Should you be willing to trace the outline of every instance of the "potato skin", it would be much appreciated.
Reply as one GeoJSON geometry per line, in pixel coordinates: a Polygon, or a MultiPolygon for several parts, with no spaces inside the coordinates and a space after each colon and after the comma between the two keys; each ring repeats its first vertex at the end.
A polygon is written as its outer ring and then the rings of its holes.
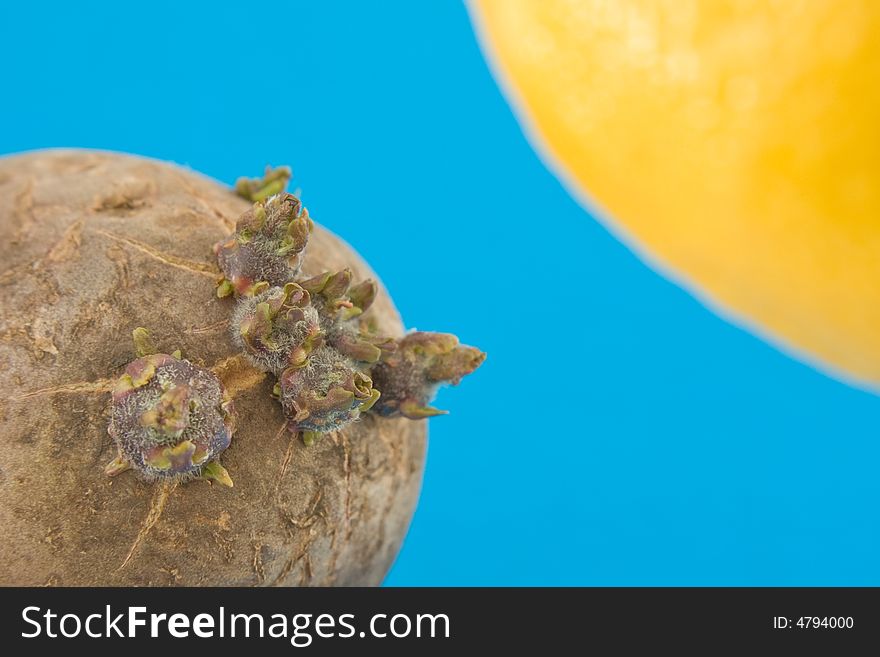
{"type": "MultiPolygon", "coordinates": [[[[245,585],[378,585],[399,550],[418,496],[426,448],[426,423],[369,416],[307,448],[284,430],[280,405],[269,396],[274,381],[240,365],[226,327],[232,301],[214,296],[218,272],[211,249],[214,243],[232,232],[235,218],[250,205],[216,182],[179,167],[134,156],[81,150],[42,151],[0,158],[0,364],[0,585],[245,585]],[[131,330],[145,325],[160,351],[179,349],[196,364],[214,368],[236,396],[237,429],[221,460],[236,483],[232,490],[199,480],[177,485],[144,482],[131,470],[112,479],[103,474],[103,466],[116,455],[108,433],[108,385],[132,358],[131,330]]],[[[348,245],[318,225],[309,244],[303,275],[350,266],[357,280],[374,275],[348,245]]],[[[388,295],[383,287],[370,311],[385,334],[399,336],[404,329],[388,295]]]]}

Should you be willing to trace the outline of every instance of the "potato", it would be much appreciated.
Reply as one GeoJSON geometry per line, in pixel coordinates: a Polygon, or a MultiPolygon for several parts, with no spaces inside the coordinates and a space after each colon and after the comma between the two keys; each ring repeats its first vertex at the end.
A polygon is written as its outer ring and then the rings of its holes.
{"type": "MultiPolygon", "coordinates": [[[[177,166],[128,155],[61,149],[0,158],[0,229],[2,233],[0,355],[3,371],[0,401],[0,585],[378,585],[396,556],[412,515],[420,487],[426,448],[426,422],[369,414],[307,446],[286,428],[281,406],[271,396],[274,379],[245,363],[229,337],[230,299],[218,299],[215,291],[220,275],[211,247],[233,231],[236,218],[252,205],[221,184],[177,166]],[[214,371],[234,398],[238,426],[221,460],[236,484],[229,489],[208,481],[146,481],[131,469],[111,479],[103,468],[117,454],[108,432],[109,388],[134,356],[131,336],[136,327],[146,327],[160,352],[180,349],[187,360],[214,371]]],[[[319,225],[311,237],[303,272],[307,275],[350,267],[356,280],[375,276],[350,247],[319,225]]],[[[399,337],[404,330],[391,300],[382,286],[370,313],[383,334],[399,337]]]]}

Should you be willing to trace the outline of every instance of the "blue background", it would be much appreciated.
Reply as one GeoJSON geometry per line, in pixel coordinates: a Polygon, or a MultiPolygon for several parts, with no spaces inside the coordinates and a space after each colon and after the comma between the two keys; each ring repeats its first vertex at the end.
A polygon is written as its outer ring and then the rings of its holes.
{"type": "Polygon", "coordinates": [[[3,3],[0,13],[0,54],[4,72],[0,97],[0,154],[49,146],[80,146],[125,151],[177,161],[227,182],[271,164],[290,163],[312,215],[352,243],[384,278],[409,327],[453,331],[490,354],[483,368],[437,400],[453,414],[432,420],[429,459],[420,506],[388,584],[550,584],[880,584],[878,398],[830,379],[712,314],[691,296],[648,268],[573,201],[532,150],[487,68],[463,5],[437,2],[253,3],[232,9],[220,3],[111,3],[3,3]]]}

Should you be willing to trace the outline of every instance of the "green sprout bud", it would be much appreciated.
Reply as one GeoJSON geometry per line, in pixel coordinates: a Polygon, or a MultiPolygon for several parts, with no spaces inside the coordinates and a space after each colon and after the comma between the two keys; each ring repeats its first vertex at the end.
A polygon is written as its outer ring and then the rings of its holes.
{"type": "Polygon", "coordinates": [[[317,311],[310,305],[310,294],[296,283],[288,283],[282,287],[271,287],[256,296],[240,298],[233,316],[231,327],[233,339],[255,366],[278,375],[288,367],[301,367],[311,352],[323,342],[317,311]]]}
{"type": "Polygon", "coordinates": [[[280,376],[281,401],[291,430],[324,432],[338,430],[359,417],[363,404],[375,404],[372,381],[368,375],[361,371],[354,361],[328,346],[322,346],[313,353],[304,367],[287,369],[280,376]]]}
{"type": "Polygon", "coordinates": [[[294,280],[301,268],[305,249],[314,225],[306,210],[295,196],[287,193],[280,193],[260,200],[239,218],[233,235],[215,245],[214,250],[224,277],[218,289],[218,296],[227,296],[231,293],[241,296],[256,294],[255,286],[261,282],[279,287],[294,280]]]}
{"type": "Polygon", "coordinates": [[[254,202],[263,200],[284,191],[292,175],[291,169],[285,165],[273,169],[267,165],[263,178],[252,178],[240,177],[235,184],[235,192],[244,198],[254,202]]]}
{"type": "Polygon", "coordinates": [[[370,373],[376,386],[383,394],[372,410],[383,416],[401,415],[411,419],[420,419],[446,413],[429,405],[441,384],[446,383],[457,385],[463,377],[477,369],[485,359],[485,354],[477,349],[459,344],[455,335],[439,333],[412,332],[397,342],[397,349],[386,353],[381,362],[373,367],[370,373]]]}
{"type": "MultiPolygon", "coordinates": [[[[230,444],[234,426],[232,403],[221,383],[213,373],[179,357],[157,353],[142,356],[129,364],[111,391],[110,424],[108,430],[116,445],[119,454],[105,468],[105,473],[113,477],[132,467],[146,479],[190,478],[206,475],[225,483],[229,476],[216,478],[222,467],[215,460],[230,444]]],[[[148,341],[150,335],[143,329],[137,329],[134,333],[139,352],[148,341]]]]}

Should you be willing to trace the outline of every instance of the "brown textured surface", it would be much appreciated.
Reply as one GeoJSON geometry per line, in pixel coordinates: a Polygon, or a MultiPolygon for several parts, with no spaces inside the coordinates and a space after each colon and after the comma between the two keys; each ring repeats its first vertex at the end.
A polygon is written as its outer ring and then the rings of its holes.
{"type": "MultiPolygon", "coordinates": [[[[176,166],[129,156],[85,151],[49,151],[0,158],[0,305],[0,529],[0,585],[372,585],[380,583],[402,542],[418,495],[425,453],[425,422],[368,417],[308,448],[284,431],[280,406],[269,397],[272,383],[237,360],[224,323],[232,302],[215,299],[216,269],[210,247],[231,231],[235,217],[249,205],[215,182],[176,166]],[[101,469],[116,453],[107,434],[107,384],[132,357],[131,330],[141,324],[149,328],[160,350],[182,349],[185,357],[214,369],[236,394],[238,429],[222,460],[236,483],[232,490],[198,480],[176,486],[141,482],[131,471],[109,480],[101,469]]],[[[304,274],[350,266],[358,279],[374,275],[346,244],[319,227],[309,245],[304,274]]],[[[400,335],[403,326],[384,288],[371,310],[386,333],[400,335]]]]}

